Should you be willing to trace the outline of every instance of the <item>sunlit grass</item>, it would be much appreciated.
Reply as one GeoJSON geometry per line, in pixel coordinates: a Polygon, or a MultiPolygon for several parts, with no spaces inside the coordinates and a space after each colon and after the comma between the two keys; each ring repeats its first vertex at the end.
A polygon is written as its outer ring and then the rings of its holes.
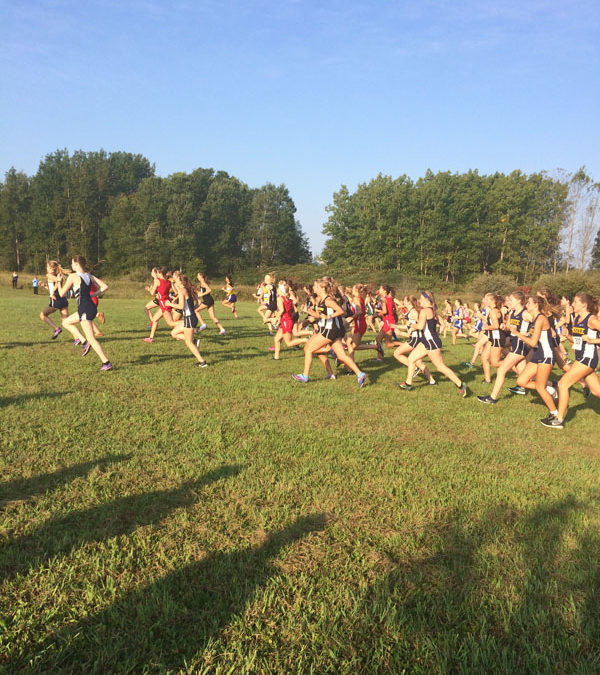
{"type": "MultiPolygon", "coordinates": [[[[102,342],[116,369],[102,374],[94,353],[83,359],[64,334],[55,342],[37,316],[46,298],[5,288],[0,296],[0,420],[3,436],[0,457],[0,665],[8,672],[401,672],[597,672],[600,668],[599,406],[575,391],[564,432],[543,429],[537,420],[546,413],[536,397],[505,397],[493,408],[460,397],[450,382],[400,393],[392,384],[405,378],[389,353],[380,365],[366,351],[359,356],[370,383],[360,391],[353,376],[327,382],[317,362],[309,385],[296,384],[290,376],[301,369],[302,352],[284,351],[278,363],[268,353],[269,340],[251,303],[241,304],[239,322],[217,307],[228,333],[221,338],[212,327],[201,335],[201,351],[211,366],[197,370],[192,356],[161,327],[156,342],[147,345],[143,300],[102,300],[107,319],[102,342]]],[[[444,351],[447,362],[458,370],[472,348],[461,343],[444,351]]],[[[475,394],[487,392],[478,371],[463,373],[475,394]]]]}

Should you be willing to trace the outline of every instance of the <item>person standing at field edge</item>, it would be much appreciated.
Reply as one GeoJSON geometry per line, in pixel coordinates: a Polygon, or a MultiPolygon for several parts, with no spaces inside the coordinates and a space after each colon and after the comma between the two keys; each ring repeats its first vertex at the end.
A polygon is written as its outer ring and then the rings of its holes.
{"type": "Polygon", "coordinates": [[[18,277],[18,273],[17,271],[13,271],[12,276],[12,288],[15,289],[17,288],[18,277]]]}
{"type": "Polygon", "coordinates": [[[38,279],[35,275],[32,281],[33,293],[36,295],[38,295],[39,280],[38,279]]]}

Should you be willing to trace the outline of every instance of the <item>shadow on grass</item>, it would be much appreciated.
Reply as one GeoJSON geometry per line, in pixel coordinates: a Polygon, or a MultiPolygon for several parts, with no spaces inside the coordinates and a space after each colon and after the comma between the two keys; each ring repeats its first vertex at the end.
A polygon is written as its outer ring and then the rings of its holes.
{"type": "Polygon", "coordinates": [[[11,349],[18,348],[35,346],[39,346],[41,342],[31,342],[25,341],[23,342],[5,342],[0,345],[0,349],[8,350],[11,349]]]}
{"type": "Polygon", "coordinates": [[[474,520],[467,514],[454,513],[433,523],[413,538],[418,552],[398,557],[388,551],[391,572],[368,590],[359,625],[354,629],[353,650],[359,671],[374,673],[393,672],[416,669],[423,672],[486,672],[503,673],[600,672],[600,569],[598,558],[600,535],[587,518],[598,509],[598,498],[585,502],[570,497],[561,501],[539,507],[532,512],[521,512],[503,507],[491,509],[474,520]]]}
{"type": "Polygon", "coordinates": [[[26,500],[37,494],[46,492],[86,474],[95,467],[128,460],[133,455],[127,454],[109,455],[93,460],[76,464],[53,472],[27,478],[17,478],[0,484],[0,511],[4,503],[17,500],[26,500]]]}
{"type": "Polygon", "coordinates": [[[215,552],[200,561],[194,562],[167,574],[156,582],[128,593],[106,609],[53,636],[43,645],[33,646],[26,652],[10,657],[6,665],[6,672],[18,673],[31,662],[34,670],[42,672],[179,672],[186,669],[186,664],[213,639],[217,639],[233,618],[242,614],[258,589],[281,572],[273,562],[283,548],[317,531],[323,530],[326,524],[325,515],[318,514],[299,518],[286,527],[270,534],[261,546],[230,552],[215,552]]]}
{"type": "Polygon", "coordinates": [[[53,391],[51,392],[39,392],[27,394],[21,394],[14,396],[6,396],[0,397],[0,408],[6,407],[12,405],[17,405],[31,400],[42,399],[48,399],[65,396],[73,392],[68,391],[53,391]]]}
{"type": "Polygon", "coordinates": [[[237,475],[241,469],[238,465],[221,467],[204,475],[197,480],[189,481],[174,489],[132,495],[84,510],[74,511],[62,517],[52,518],[32,533],[8,541],[4,546],[0,546],[0,579],[11,577],[19,573],[25,573],[34,568],[44,567],[49,560],[58,555],[67,554],[91,541],[99,541],[116,536],[129,534],[139,527],[160,522],[176,509],[195,503],[198,498],[197,491],[215,481],[237,475]]]}

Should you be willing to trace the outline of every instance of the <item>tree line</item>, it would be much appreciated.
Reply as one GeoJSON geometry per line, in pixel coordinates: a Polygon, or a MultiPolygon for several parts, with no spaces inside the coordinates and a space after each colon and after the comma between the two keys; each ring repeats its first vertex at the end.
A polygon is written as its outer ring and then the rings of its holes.
{"type": "Polygon", "coordinates": [[[329,264],[354,266],[372,269],[398,269],[410,275],[460,282],[482,273],[502,273],[526,282],[548,272],[555,273],[574,266],[583,269],[590,265],[600,267],[600,233],[593,239],[597,229],[596,214],[600,185],[592,181],[583,168],[573,175],[562,173],[556,176],[541,173],[525,174],[517,170],[509,174],[482,175],[472,170],[461,174],[429,171],[415,182],[405,175],[395,179],[380,174],[369,182],[360,184],[353,194],[343,185],[327,208],[329,217],[322,230],[328,237],[322,257],[329,264]]]}
{"type": "Polygon", "coordinates": [[[10,168],[0,186],[0,263],[4,269],[42,271],[48,258],[67,260],[75,254],[82,254],[93,262],[104,261],[102,271],[116,274],[146,270],[155,265],[201,268],[210,274],[253,266],[302,263],[311,260],[307,239],[295,217],[296,208],[286,186],[268,183],[259,188],[251,188],[239,179],[222,171],[199,168],[190,173],[176,173],[165,178],[155,176],[155,166],[142,155],[123,152],[106,153],[102,150],[93,152],[57,150],[43,158],[34,177],[10,168]]]}

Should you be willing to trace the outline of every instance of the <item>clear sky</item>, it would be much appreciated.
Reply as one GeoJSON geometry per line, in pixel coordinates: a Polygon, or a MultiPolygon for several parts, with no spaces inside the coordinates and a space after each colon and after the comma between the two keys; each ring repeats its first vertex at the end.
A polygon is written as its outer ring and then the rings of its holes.
{"type": "Polygon", "coordinates": [[[412,0],[408,1],[224,0],[0,0],[0,173],[14,167],[34,175],[43,156],[59,148],[134,152],[147,156],[161,176],[205,166],[225,170],[255,188],[269,181],[287,184],[314,252],[320,251],[324,240],[321,230],[332,195],[344,183],[352,190],[378,174],[422,176],[426,169],[460,171],[477,168],[481,173],[586,168],[600,181],[600,3],[596,0],[412,0]]]}

